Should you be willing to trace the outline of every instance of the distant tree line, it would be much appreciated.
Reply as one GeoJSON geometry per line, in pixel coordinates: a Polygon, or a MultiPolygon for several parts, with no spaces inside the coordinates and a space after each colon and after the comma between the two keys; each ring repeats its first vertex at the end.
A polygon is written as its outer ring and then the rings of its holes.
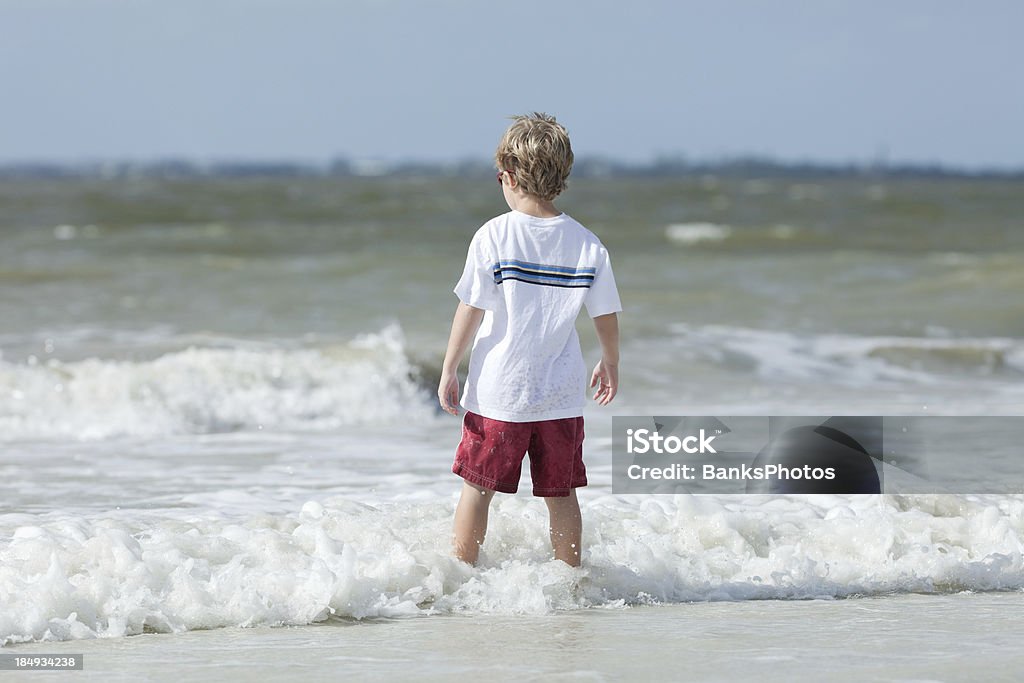
{"type": "MultiPolygon", "coordinates": [[[[149,161],[113,161],[73,163],[15,162],[0,165],[0,179],[123,178],[127,177],[178,178],[315,177],[485,177],[493,172],[492,163],[479,160],[467,160],[451,162],[390,162],[339,158],[325,164],[285,161],[227,161],[199,162],[181,159],[165,159],[149,161]]],[[[764,157],[743,156],[711,161],[691,161],[681,156],[666,156],[644,163],[631,163],[596,157],[577,159],[573,169],[573,177],[641,177],[664,178],[707,175],[745,177],[810,177],[975,178],[1024,179],[1024,169],[969,169],[937,163],[839,163],[782,161],[764,157]]]]}

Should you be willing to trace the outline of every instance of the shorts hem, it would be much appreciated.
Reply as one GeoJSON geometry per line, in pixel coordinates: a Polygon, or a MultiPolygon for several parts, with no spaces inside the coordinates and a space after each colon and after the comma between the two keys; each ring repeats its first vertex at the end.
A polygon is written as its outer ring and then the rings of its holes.
{"type": "Polygon", "coordinates": [[[587,482],[572,484],[570,487],[548,488],[533,488],[533,495],[536,497],[568,497],[573,489],[587,486],[587,482]]]}
{"type": "MultiPolygon", "coordinates": [[[[491,490],[504,493],[515,494],[518,489],[518,484],[512,485],[494,480],[470,469],[464,465],[459,463],[455,463],[452,468],[452,472],[469,482],[491,490]]],[[[568,495],[568,491],[566,493],[562,495],[568,495]]]]}

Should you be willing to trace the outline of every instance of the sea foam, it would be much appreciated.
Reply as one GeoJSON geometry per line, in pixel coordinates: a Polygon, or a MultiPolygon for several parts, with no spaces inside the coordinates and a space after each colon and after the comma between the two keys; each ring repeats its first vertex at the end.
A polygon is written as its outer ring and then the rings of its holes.
{"type": "Polygon", "coordinates": [[[763,379],[825,379],[838,384],[854,386],[895,385],[929,385],[967,377],[1018,380],[1024,376],[1024,344],[1018,339],[1002,337],[933,337],[883,336],[824,333],[815,334],[727,325],[671,323],[675,344],[690,357],[706,357],[721,363],[751,369],[763,379]]]}
{"type": "Polygon", "coordinates": [[[589,492],[583,496],[584,566],[576,570],[549,558],[546,513],[541,502],[521,496],[495,499],[489,533],[476,569],[453,559],[447,549],[454,500],[443,496],[367,504],[349,499],[310,500],[292,514],[228,518],[211,510],[192,517],[147,519],[139,515],[39,518],[26,514],[0,516],[0,528],[13,530],[0,544],[0,639],[4,642],[102,637],[235,626],[303,624],[334,618],[378,618],[456,613],[542,614],[557,610],[713,600],[836,598],[906,592],[1024,590],[1024,501],[1023,497],[903,496],[666,496],[641,499],[589,492]]]}
{"type": "Polygon", "coordinates": [[[401,328],[394,324],[377,333],[362,335],[345,344],[314,348],[207,348],[192,346],[141,362],[92,358],[73,362],[51,361],[16,363],[0,360],[0,441],[41,438],[103,439],[122,435],[141,436],[271,429],[327,430],[350,425],[394,419],[413,420],[430,414],[415,368],[406,356],[401,328]]]}

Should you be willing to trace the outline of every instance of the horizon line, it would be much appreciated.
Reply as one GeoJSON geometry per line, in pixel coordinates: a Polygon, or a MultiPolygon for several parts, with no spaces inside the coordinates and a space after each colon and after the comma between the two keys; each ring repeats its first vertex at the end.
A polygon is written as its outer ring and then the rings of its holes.
{"type": "MultiPolygon", "coordinates": [[[[92,158],[57,160],[31,159],[0,161],[0,178],[146,175],[223,176],[239,175],[350,176],[369,177],[419,174],[423,175],[478,176],[493,169],[493,162],[480,157],[443,160],[406,159],[392,160],[381,157],[339,155],[319,160],[298,157],[276,156],[250,157],[228,156],[200,158],[181,155],[167,155],[147,158],[92,158]]],[[[692,175],[717,172],[731,173],[759,171],[783,174],[816,173],[846,175],[910,175],[1013,178],[1024,177],[1024,164],[1013,167],[988,164],[975,166],[938,161],[899,161],[882,158],[871,160],[831,160],[789,159],[761,154],[737,154],[708,158],[691,158],[681,153],[661,154],[647,161],[632,161],[594,153],[576,158],[572,171],[576,176],[692,175]]]]}

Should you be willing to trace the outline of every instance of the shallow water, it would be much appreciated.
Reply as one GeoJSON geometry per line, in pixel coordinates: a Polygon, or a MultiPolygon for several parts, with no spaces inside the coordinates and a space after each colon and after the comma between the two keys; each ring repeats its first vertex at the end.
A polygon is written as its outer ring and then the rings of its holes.
{"type": "MultiPolygon", "coordinates": [[[[230,651],[238,677],[246,671],[239,649],[270,672],[273,649],[311,678],[319,675],[307,652],[336,651],[343,667],[393,677],[413,661],[428,678],[483,664],[454,644],[491,633],[523,633],[515,651],[492,648],[495,675],[622,677],[638,665],[653,677],[681,660],[698,679],[734,678],[755,665],[791,674],[801,662],[875,678],[965,680],[970,670],[992,678],[1014,659],[1000,649],[1024,585],[1024,495],[952,495],[860,497],[618,496],[611,493],[610,421],[613,414],[715,414],[1024,415],[1024,229],[1021,185],[999,181],[780,180],[721,178],[575,181],[562,206],[598,233],[610,248],[623,300],[622,392],[611,409],[587,408],[586,462],[591,485],[582,491],[585,568],[578,573],[550,560],[543,503],[521,494],[497,498],[479,569],[452,561],[446,544],[460,480],[449,473],[459,422],[438,412],[432,396],[468,238],[480,223],[504,209],[493,189],[466,179],[297,179],[189,181],[135,179],[0,183],[0,583],[0,640],[12,651],[83,647],[113,672],[147,669],[131,652],[153,643],[152,661],[169,662],[179,643],[197,643],[191,673],[218,676],[218,653],[230,651]],[[734,632],[786,642],[784,650],[736,651],[734,632]],[[561,663],[559,640],[578,632],[584,657],[561,663]],[[675,654],[693,631],[705,657],[675,654]],[[843,631],[841,620],[867,625],[873,617],[881,631],[843,631]],[[867,669],[866,650],[878,651],[881,669],[867,669]],[[642,654],[623,655],[617,635],[642,654]]],[[[596,360],[593,332],[579,321],[588,362],[596,360]]]]}
{"type": "Polygon", "coordinates": [[[1017,645],[1024,634],[1021,620],[1012,616],[1024,606],[1021,593],[932,595],[903,595],[835,600],[725,602],[573,611],[546,615],[505,616],[466,614],[438,617],[356,621],[335,620],[311,626],[194,631],[178,634],[146,634],[123,639],[23,644],[5,650],[16,654],[84,654],[83,673],[51,672],[9,673],[4,680],[63,680],[72,675],[86,680],[219,681],[250,680],[256,671],[262,681],[335,681],[341,676],[353,679],[447,681],[462,675],[498,681],[578,680],[589,681],[680,680],[725,682],[753,678],[762,681],[790,681],[814,671],[814,680],[829,681],[1014,681],[1024,669],[1024,656],[1017,645]]]}

